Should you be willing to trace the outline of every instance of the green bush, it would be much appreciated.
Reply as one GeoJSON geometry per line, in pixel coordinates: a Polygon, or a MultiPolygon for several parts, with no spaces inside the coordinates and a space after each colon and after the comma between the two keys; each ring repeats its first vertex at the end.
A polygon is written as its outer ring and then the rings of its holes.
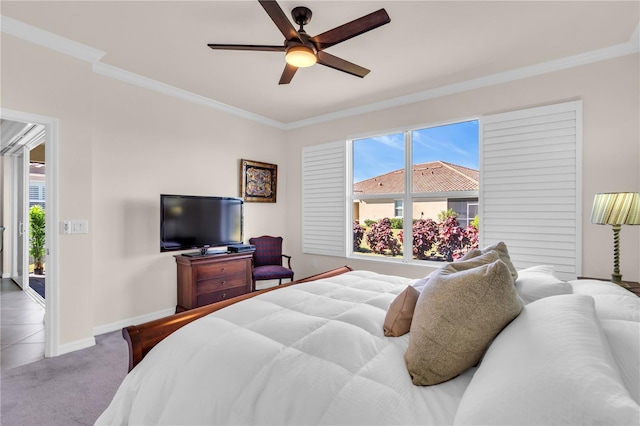
{"type": "Polygon", "coordinates": [[[457,214],[453,209],[449,208],[438,213],[438,222],[444,222],[450,217],[457,218],[457,214]]]}
{"type": "Polygon", "coordinates": [[[477,230],[479,230],[479,218],[477,214],[472,221],[471,220],[470,226],[474,227],[477,230]]]}
{"type": "Polygon", "coordinates": [[[389,219],[390,223],[392,229],[403,229],[403,218],[394,217],[389,219]]]}
{"type": "Polygon", "coordinates": [[[40,272],[42,271],[45,252],[45,212],[43,208],[37,204],[31,207],[29,212],[30,216],[30,254],[34,259],[34,269],[40,272]]]}

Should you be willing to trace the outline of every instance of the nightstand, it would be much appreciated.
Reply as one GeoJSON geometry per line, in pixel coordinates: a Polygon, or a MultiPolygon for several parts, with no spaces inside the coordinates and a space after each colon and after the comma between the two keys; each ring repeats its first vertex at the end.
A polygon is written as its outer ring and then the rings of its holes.
{"type": "Polygon", "coordinates": [[[640,283],[636,282],[629,282],[625,281],[625,283],[630,287],[626,289],[628,290],[640,297],[640,283]]]}

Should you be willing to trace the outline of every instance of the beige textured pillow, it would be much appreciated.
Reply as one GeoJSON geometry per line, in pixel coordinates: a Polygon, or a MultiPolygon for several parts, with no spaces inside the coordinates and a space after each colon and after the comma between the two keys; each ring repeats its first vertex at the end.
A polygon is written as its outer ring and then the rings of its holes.
{"type": "Polygon", "coordinates": [[[392,337],[399,337],[409,332],[415,307],[420,294],[418,290],[412,286],[408,286],[405,290],[398,295],[391,304],[388,310],[385,318],[383,327],[385,336],[392,337]]]}
{"type": "Polygon", "coordinates": [[[515,282],[518,277],[518,273],[510,258],[506,244],[503,242],[499,242],[493,245],[489,246],[482,249],[477,249],[471,250],[464,255],[460,260],[469,260],[480,255],[485,253],[489,251],[496,251],[500,255],[500,259],[507,265],[512,276],[515,282]]]}
{"type": "Polygon", "coordinates": [[[440,383],[455,377],[478,363],[488,345],[503,328],[519,314],[523,306],[522,302],[516,293],[514,283],[508,267],[502,260],[498,259],[491,263],[469,268],[471,261],[460,261],[451,263],[434,273],[422,292],[417,302],[410,330],[408,349],[405,354],[405,363],[415,385],[431,385],[440,383]]]}

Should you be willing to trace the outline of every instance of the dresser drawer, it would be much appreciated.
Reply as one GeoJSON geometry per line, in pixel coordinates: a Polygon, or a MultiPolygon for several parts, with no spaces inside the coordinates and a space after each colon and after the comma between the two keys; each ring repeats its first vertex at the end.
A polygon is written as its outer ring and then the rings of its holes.
{"type": "Polygon", "coordinates": [[[197,295],[239,287],[246,287],[247,283],[244,273],[238,273],[234,274],[220,275],[214,278],[205,280],[201,280],[197,282],[196,291],[197,295]]]}
{"type": "Polygon", "coordinates": [[[242,295],[246,293],[246,287],[236,287],[229,289],[225,290],[216,292],[199,295],[197,298],[197,305],[201,306],[217,302],[238,296],[242,295]]]}
{"type": "Polygon", "coordinates": [[[246,273],[247,267],[247,262],[239,261],[229,261],[227,262],[219,262],[207,265],[198,265],[196,272],[196,278],[198,281],[210,279],[219,277],[223,275],[227,276],[230,275],[242,275],[246,273]]]}

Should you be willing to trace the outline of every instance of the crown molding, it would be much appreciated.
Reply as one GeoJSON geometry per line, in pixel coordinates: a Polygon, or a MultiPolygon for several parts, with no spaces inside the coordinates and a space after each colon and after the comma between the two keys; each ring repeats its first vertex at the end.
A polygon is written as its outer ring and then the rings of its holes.
{"type": "Polygon", "coordinates": [[[190,102],[229,113],[237,116],[280,129],[284,129],[284,124],[275,120],[270,119],[211,99],[158,81],[117,67],[100,62],[95,62],[92,68],[94,73],[98,74],[170,96],[190,102]]]}
{"type": "Polygon", "coordinates": [[[207,107],[223,111],[247,119],[283,130],[290,130],[373,112],[482,88],[598,62],[640,52],[640,22],[636,27],[628,42],[559,59],[524,67],[466,81],[389,99],[289,123],[284,123],[235,107],[214,100],[99,61],[106,53],[74,41],[5,16],[0,16],[0,30],[5,33],[82,60],[91,63],[93,72],[111,78],[207,107]]]}
{"type": "Polygon", "coordinates": [[[100,60],[106,53],[101,51],[36,27],[5,16],[0,16],[0,28],[3,33],[31,42],[73,57],[90,63],[94,63],[100,60]]]}
{"type": "MultiPolygon", "coordinates": [[[[606,60],[637,53],[640,51],[636,38],[635,43],[631,41],[617,45],[559,59],[524,67],[491,75],[415,93],[357,107],[343,110],[286,124],[285,130],[295,129],[363,114],[387,109],[464,92],[527,78],[606,60]]],[[[639,31],[637,26],[634,35],[639,31]]]]}
{"type": "Polygon", "coordinates": [[[219,110],[257,122],[284,130],[284,123],[273,120],[193,93],[123,69],[100,62],[106,53],[50,32],[5,16],[0,16],[0,29],[3,33],[17,37],[29,42],[45,47],[87,62],[92,64],[93,72],[108,77],[194,103],[219,110]]]}

